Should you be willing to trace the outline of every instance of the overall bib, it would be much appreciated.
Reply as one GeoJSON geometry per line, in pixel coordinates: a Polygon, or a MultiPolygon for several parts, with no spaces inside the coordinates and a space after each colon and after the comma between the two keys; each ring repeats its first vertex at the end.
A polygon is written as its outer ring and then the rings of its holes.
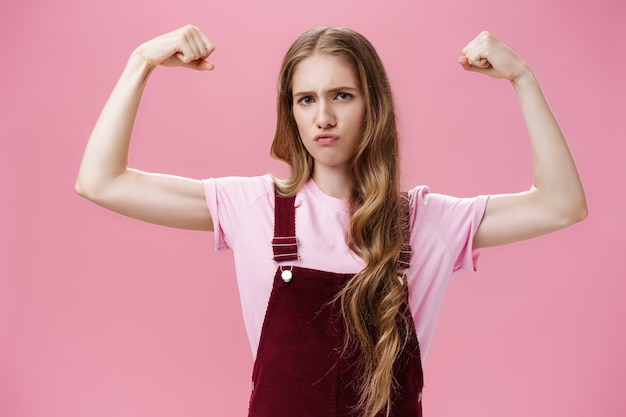
{"type": "MultiPolygon", "coordinates": [[[[279,266],[274,277],[273,286],[265,316],[252,378],[252,390],[249,407],[249,417],[332,417],[355,416],[354,407],[358,401],[358,394],[356,390],[358,351],[346,354],[343,348],[345,341],[345,329],[339,303],[328,304],[354,274],[341,274],[292,266],[279,266]]],[[[419,346],[407,301],[407,312],[411,325],[411,332],[402,354],[393,369],[400,388],[392,399],[391,417],[421,417],[421,402],[423,379],[419,346]]],[[[286,198],[275,196],[275,235],[272,243],[275,262],[298,260],[294,202],[296,197],[286,198]]],[[[400,265],[406,269],[410,256],[407,234],[400,265]]],[[[408,222],[408,203],[404,221],[408,222]]]]}

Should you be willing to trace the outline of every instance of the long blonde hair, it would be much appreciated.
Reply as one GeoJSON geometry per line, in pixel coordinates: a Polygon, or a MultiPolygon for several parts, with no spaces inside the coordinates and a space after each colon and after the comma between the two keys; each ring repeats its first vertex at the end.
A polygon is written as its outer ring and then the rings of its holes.
{"type": "Polygon", "coordinates": [[[407,317],[406,286],[397,278],[399,256],[402,245],[401,201],[399,173],[399,142],[394,105],[390,85],[382,63],[374,48],[366,38],[352,30],[344,28],[315,28],[304,33],[293,44],[284,58],[279,78],[277,105],[277,127],[271,150],[272,156],[287,163],[292,171],[286,180],[275,180],[278,193],[284,196],[294,196],[310,178],[313,167],[313,159],[301,142],[293,113],[292,78],[297,65],[315,52],[338,57],[351,65],[359,82],[365,101],[365,119],[362,138],[353,161],[351,172],[353,180],[349,203],[351,216],[346,237],[349,247],[365,261],[366,266],[349,281],[338,296],[347,331],[345,351],[356,345],[362,355],[362,377],[356,382],[360,396],[356,407],[366,417],[372,417],[384,409],[388,415],[397,386],[394,377],[394,364],[399,357],[410,331],[410,323],[407,317]]]}

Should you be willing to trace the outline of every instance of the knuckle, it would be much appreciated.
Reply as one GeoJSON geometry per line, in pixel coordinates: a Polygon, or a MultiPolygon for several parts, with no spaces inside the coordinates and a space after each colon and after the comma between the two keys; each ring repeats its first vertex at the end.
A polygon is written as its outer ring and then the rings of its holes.
{"type": "Polygon", "coordinates": [[[186,25],[183,29],[181,33],[182,37],[186,40],[187,40],[192,36],[195,29],[192,25],[186,25]]]}

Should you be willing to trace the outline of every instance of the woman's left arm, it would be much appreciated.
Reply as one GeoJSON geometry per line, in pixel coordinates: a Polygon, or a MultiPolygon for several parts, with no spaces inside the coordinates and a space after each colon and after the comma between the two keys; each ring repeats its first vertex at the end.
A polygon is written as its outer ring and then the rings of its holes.
{"type": "Polygon", "coordinates": [[[464,69],[485,74],[495,78],[509,79],[517,94],[527,127],[533,152],[534,162],[533,185],[530,190],[518,193],[494,195],[489,198],[483,219],[475,235],[473,243],[475,248],[501,245],[535,237],[566,227],[584,219],[587,214],[587,205],[582,185],[573,159],[561,130],[552,112],[530,67],[513,52],[488,32],[482,32],[463,49],[463,56],[458,59],[464,69]]]}

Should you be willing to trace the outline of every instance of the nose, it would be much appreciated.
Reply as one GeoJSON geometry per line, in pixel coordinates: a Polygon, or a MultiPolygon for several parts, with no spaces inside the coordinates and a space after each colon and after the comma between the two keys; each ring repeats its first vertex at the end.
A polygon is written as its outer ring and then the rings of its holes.
{"type": "Polygon", "coordinates": [[[336,125],[336,116],[332,107],[333,106],[323,100],[321,100],[318,105],[317,118],[316,122],[318,127],[322,129],[325,129],[333,127],[336,125]]]}

